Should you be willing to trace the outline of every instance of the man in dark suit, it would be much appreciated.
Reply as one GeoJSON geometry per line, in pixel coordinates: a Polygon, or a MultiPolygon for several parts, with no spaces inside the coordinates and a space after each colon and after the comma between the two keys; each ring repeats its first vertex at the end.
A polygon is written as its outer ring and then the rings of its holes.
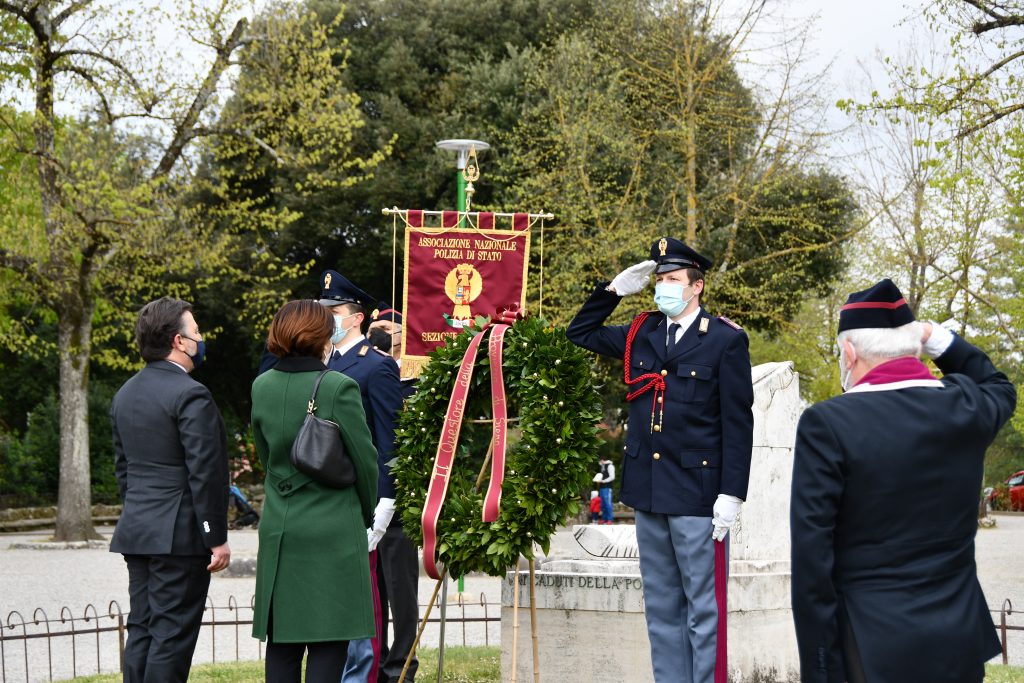
{"type": "MultiPolygon", "coordinates": [[[[336,348],[328,363],[329,368],[345,374],[359,384],[366,418],[378,455],[378,499],[371,528],[367,530],[371,569],[375,573],[378,560],[377,545],[386,532],[394,514],[395,480],[390,467],[394,449],[396,419],[402,406],[402,392],[398,366],[390,355],[373,347],[365,336],[371,321],[370,310],[377,301],[338,272],[328,269],[320,277],[322,288],[318,303],[330,309],[335,319],[335,332],[331,340],[336,348]]],[[[343,681],[358,681],[375,680],[380,661],[381,643],[379,637],[371,643],[364,641],[351,641],[343,681]]],[[[379,623],[378,636],[382,635],[383,624],[379,623]]],[[[378,611],[381,623],[387,616],[378,611]]],[[[380,605],[378,594],[374,600],[380,605]]]]}
{"type": "Polygon", "coordinates": [[[624,359],[630,407],[619,499],[636,510],[636,530],[654,675],[657,682],[710,682],[718,667],[724,675],[724,588],[726,569],[725,539],[747,494],[753,435],[753,394],[747,335],[733,322],[709,315],[699,303],[710,261],[680,241],[667,237],[653,242],[650,259],[621,272],[611,283],[600,283],[571,323],[566,334],[575,344],[610,357],[624,359]],[[659,310],[638,315],[630,325],[603,326],[623,296],[641,292],[656,271],[655,302],[659,310]],[[723,584],[722,593],[716,593],[716,578],[723,584]]]}
{"type": "Polygon", "coordinates": [[[206,348],[188,302],[164,297],[141,308],[136,328],[136,340],[146,366],[118,389],[111,406],[116,475],[123,507],[109,550],[123,554],[129,573],[130,611],[124,657],[125,683],[186,681],[199,631],[211,573],[226,568],[231,560],[227,537],[228,471],[226,436],[221,416],[208,389],[188,375],[203,359],[206,348]]]}
{"type": "Polygon", "coordinates": [[[812,406],[800,417],[795,448],[791,506],[792,598],[803,681],[810,683],[927,681],[931,683],[978,683],[984,678],[984,662],[1002,650],[976,574],[974,543],[985,450],[1015,410],[1015,388],[979,349],[934,323],[917,323],[898,288],[888,278],[866,290],[850,295],[839,316],[840,371],[844,394],[812,406]],[[938,381],[918,358],[923,347],[945,376],[938,381]]]}

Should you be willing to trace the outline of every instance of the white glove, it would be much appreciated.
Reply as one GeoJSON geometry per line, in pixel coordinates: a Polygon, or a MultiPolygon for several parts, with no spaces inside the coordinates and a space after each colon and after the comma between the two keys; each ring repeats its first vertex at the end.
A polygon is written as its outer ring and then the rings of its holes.
{"type": "Polygon", "coordinates": [[[372,552],[377,546],[382,537],[384,536],[394,514],[395,508],[395,502],[393,498],[381,498],[378,503],[375,509],[372,527],[367,530],[368,551],[372,552]]]}
{"type": "Polygon", "coordinates": [[[743,501],[737,497],[725,494],[719,494],[716,501],[713,506],[713,517],[712,521],[713,525],[712,538],[716,541],[720,541],[724,539],[729,530],[735,522],[741,507],[743,501]]]}
{"type": "Polygon", "coordinates": [[[621,296],[636,294],[644,289],[650,281],[650,276],[658,266],[654,260],[647,260],[629,267],[617,275],[609,285],[609,289],[614,291],[621,296]]]}

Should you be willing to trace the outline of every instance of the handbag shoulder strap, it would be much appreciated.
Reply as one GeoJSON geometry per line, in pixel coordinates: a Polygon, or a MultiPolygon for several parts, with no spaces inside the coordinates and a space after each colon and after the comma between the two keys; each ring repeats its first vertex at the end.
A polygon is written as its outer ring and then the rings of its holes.
{"type": "Polygon", "coordinates": [[[315,410],[315,400],[318,388],[323,378],[331,369],[326,369],[320,373],[313,384],[311,395],[307,407],[307,414],[313,414],[315,410]]]}

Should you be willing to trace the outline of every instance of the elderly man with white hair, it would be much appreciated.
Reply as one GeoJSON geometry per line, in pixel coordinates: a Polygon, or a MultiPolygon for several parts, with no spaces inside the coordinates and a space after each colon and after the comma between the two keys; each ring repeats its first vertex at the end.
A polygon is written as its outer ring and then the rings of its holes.
{"type": "Polygon", "coordinates": [[[899,289],[888,278],[865,290],[850,295],[839,316],[840,373],[844,394],[812,406],[800,417],[795,448],[791,506],[792,596],[803,682],[942,683],[977,683],[984,678],[984,662],[1001,652],[1000,644],[976,574],[974,542],[985,451],[1016,406],[1015,388],[982,351],[936,324],[916,322],[899,289]],[[944,377],[937,380],[919,359],[922,351],[933,359],[944,377]]]}

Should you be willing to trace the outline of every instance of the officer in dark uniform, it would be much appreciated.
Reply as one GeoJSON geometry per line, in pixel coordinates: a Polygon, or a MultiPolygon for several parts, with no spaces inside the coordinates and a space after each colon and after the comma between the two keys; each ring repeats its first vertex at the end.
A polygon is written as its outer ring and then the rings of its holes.
{"type": "MultiPolygon", "coordinates": [[[[401,518],[395,515],[378,545],[378,586],[381,597],[382,613],[386,614],[389,608],[393,618],[394,638],[389,646],[388,625],[385,619],[383,626],[381,660],[377,683],[398,683],[406,658],[414,643],[418,624],[418,603],[419,561],[417,549],[404,532],[401,518]]],[[[402,313],[381,300],[371,315],[372,321],[369,327],[369,340],[380,350],[390,352],[396,363],[401,364],[401,334],[403,319],[402,313]]],[[[415,391],[416,378],[402,378],[402,399],[408,399],[415,391]]],[[[412,681],[418,667],[418,659],[414,656],[405,680],[412,681]]]]}
{"type": "MultiPolygon", "coordinates": [[[[371,551],[371,569],[375,569],[377,560],[376,547],[388,528],[394,513],[395,481],[389,465],[393,455],[397,417],[402,405],[401,384],[397,365],[390,355],[373,347],[364,335],[371,321],[367,310],[376,300],[335,270],[326,270],[320,277],[322,289],[318,302],[331,310],[335,320],[335,331],[332,338],[335,348],[327,367],[347,375],[359,384],[366,418],[378,455],[378,500],[371,528],[367,530],[369,547],[371,551]]],[[[353,641],[350,646],[344,681],[373,679],[379,658],[379,643],[353,641]]]]}
{"type": "Polygon", "coordinates": [[[711,316],[699,305],[710,261],[680,241],[665,236],[652,244],[651,259],[626,269],[610,283],[600,283],[568,327],[567,335],[576,345],[624,361],[630,410],[619,499],[636,510],[636,531],[645,596],[645,607],[655,681],[711,683],[721,647],[717,637],[719,618],[715,592],[715,556],[713,540],[724,542],[747,492],[752,447],[753,393],[747,336],[738,325],[724,318],[711,316]],[[659,310],[638,315],[630,325],[603,326],[623,296],[641,292],[656,271],[655,303],[659,310]]]}

